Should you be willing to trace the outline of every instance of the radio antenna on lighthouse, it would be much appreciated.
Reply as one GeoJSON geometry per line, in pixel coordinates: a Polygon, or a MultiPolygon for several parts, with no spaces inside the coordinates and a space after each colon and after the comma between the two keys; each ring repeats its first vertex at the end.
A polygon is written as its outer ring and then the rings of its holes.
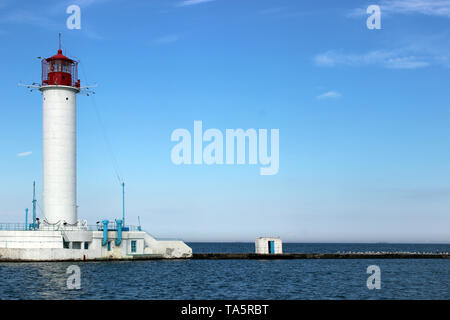
{"type": "Polygon", "coordinates": [[[61,50],[61,33],[59,33],[59,50],[61,50]]]}

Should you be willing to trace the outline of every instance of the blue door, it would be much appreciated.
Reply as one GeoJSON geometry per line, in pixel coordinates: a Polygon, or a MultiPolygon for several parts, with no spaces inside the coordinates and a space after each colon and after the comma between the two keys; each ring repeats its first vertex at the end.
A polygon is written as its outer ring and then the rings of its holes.
{"type": "Polygon", "coordinates": [[[275,241],[270,241],[268,242],[269,248],[269,254],[273,254],[275,253],[274,242],[275,241]]]}

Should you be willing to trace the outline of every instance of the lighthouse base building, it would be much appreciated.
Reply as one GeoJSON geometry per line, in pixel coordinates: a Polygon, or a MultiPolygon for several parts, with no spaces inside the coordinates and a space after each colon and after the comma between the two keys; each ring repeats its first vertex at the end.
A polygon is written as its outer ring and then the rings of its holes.
{"type": "Polygon", "coordinates": [[[188,258],[192,257],[192,249],[182,241],[176,240],[158,240],[144,231],[133,231],[107,230],[90,230],[87,226],[73,229],[62,228],[58,230],[49,230],[45,228],[33,230],[0,230],[0,261],[69,261],[78,260],[82,261],[97,260],[119,260],[188,258]]]}
{"type": "Polygon", "coordinates": [[[104,220],[94,225],[88,225],[87,221],[78,220],[76,155],[76,97],[79,92],[87,87],[81,87],[77,74],[78,62],[62,55],[61,45],[57,54],[42,61],[42,80],[40,86],[30,85],[26,86],[38,89],[42,92],[43,114],[43,193],[42,210],[43,215],[40,219],[36,217],[36,201],[33,195],[33,215],[32,222],[28,224],[28,208],[24,224],[0,224],[0,261],[45,261],[122,259],[187,258],[192,256],[192,249],[180,240],[158,240],[139,227],[126,225],[124,217],[113,221],[104,220]]]}

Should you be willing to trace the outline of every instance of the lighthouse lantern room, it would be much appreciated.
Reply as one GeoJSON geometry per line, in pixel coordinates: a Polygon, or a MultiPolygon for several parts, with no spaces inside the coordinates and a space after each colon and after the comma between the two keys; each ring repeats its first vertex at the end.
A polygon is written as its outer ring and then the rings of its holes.
{"type": "Polygon", "coordinates": [[[42,60],[42,85],[62,85],[67,86],[80,87],[80,82],[78,79],[77,72],[78,62],[67,57],[62,54],[62,50],[60,48],[57,54],[49,58],[42,60]]]}

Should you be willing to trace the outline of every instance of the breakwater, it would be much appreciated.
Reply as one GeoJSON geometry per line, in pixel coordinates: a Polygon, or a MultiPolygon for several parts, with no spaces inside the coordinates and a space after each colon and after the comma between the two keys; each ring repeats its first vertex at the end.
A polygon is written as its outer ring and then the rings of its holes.
{"type": "Polygon", "coordinates": [[[276,259],[274,260],[283,259],[449,259],[450,255],[448,252],[442,253],[418,252],[350,252],[346,253],[294,253],[272,254],[241,253],[194,253],[191,259],[204,260],[236,259],[276,259]]]}

